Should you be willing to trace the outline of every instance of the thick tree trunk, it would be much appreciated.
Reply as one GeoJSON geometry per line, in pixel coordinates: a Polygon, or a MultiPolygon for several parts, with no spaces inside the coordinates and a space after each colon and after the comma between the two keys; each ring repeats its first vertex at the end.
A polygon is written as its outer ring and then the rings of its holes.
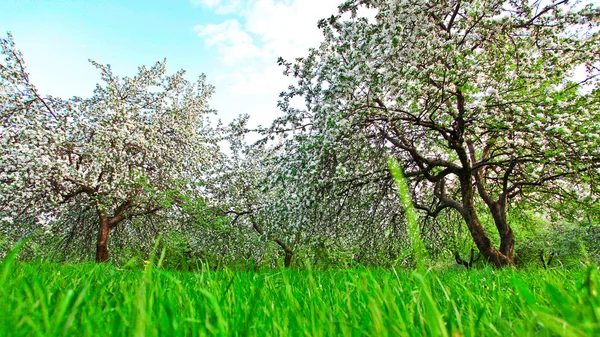
{"type": "Polygon", "coordinates": [[[515,242],[514,233],[510,227],[509,226],[507,231],[501,234],[501,237],[500,252],[508,258],[511,262],[511,264],[514,264],[514,248],[515,242]]]}
{"type": "Polygon", "coordinates": [[[494,247],[477,216],[474,207],[469,209],[465,209],[462,215],[471,234],[472,238],[483,257],[493,265],[498,268],[506,266],[514,265],[514,262],[494,247]]]}
{"type": "Polygon", "coordinates": [[[108,241],[110,232],[110,228],[108,219],[105,214],[99,213],[99,227],[97,239],[96,262],[104,262],[108,260],[108,241]]]}
{"type": "Polygon", "coordinates": [[[462,177],[461,186],[462,202],[463,200],[461,214],[471,234],[473,240],[484,258],[497,268],[508,266],[514,266],[514,262],[512,257],[512,253],[514,245],[514,235],[512,231],[504,220],[505,227],[503,231],[504,236],[500,236],[504,238],[501,244],[504,243],[506,255],[502,250],[496,249],[484,229],[477,215],[474,200],[474,189],[470,177],[470,171],[467,175],[462,177]]]}
{"type": "Polygon", "coordinates": [[[514,233],[512,229],[509,225],[506,218],[506,213],[505,208],[498,204],[494,204],[490,209],[497,229],[500,237],[500,252],[504,255],[509,259],[511,264],[514,265],[514,246],[515,242],[514,233]]]}
{"type": "MultiPolygon", "coordinates": [[[[126,219],[125,214],[133,205],[133,199],[128,199],[118,206],[115,211],[113,216],[110,217],[106,215],[105,211],[97,209],[99,220],[99,228],[97,240],[96,262],[104,262],[108,260],[108,242],[111,229],[115,227],[124,220],[126,219]]],[[[159,208],[155,208],[136,215],[143,215],[155,212],[159,208]]]]}

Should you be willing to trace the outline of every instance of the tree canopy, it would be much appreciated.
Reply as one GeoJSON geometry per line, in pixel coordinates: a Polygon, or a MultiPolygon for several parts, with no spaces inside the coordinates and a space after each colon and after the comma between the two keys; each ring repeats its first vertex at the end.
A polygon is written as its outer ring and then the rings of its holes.
{"type": "Polygon", "coordinates": [[[2,73],[0,148],[2,159],[0,163],[0,211],[8,215],[3,221],[16,221],[28,214],[35,214],[40,222],[49,222],[61,216],[61,211],[73,204],[85,204],[95,210],[99,227],[96,260],[101,261],[108,259],[108,239],[110,231],[125,220],[157,212],[170,206],[168,200],[173,198],[172,191],[182,194],[199,192],[198,184],[218,152],[217,138],[206,117],[213,112],[206,103],[213,90],[202,75],[195,84],[184,79],[184,70],[167,76],[165,62],[159,62],[150,68],[140,67],[136,76],[122,78],[113,74],[110,66],[91,62],[100,71],[102,83],[97,85],[91,98],[74,97],[67,100],[51,97],[42,97],[29,79],[23,58],[10,36],[0,41],[5,62],[0,66],[2,73]]]}
{"type": "MultiPolygon", "coordinates": [[[[288,74],[298,78],[298,84],[285,93],[282,105],[287,114],[274,125],[274,131],[293,133],[320,149],[309,160],[334,163],[328,170],[335,177],[346,175],[361,181],[389,179],[382,160],[363,160],[374,155],[394,157],[401,163],[411,184],[416,207],[432,217],[449,208],[461,214],[476,245],[487,260],[497,266],[514,264],[514,233],[505,216],[510,201],[530,196],[570,194],[581,200],[597,200],[597,186],[592,183],[599,173],[600,117],[598,113],[600,93],[598,84],[600,47],[598,28],[599,10],[591,4],[529,1],[348,1],[340,7],[340,13],[320,22],[326,41],[293,64],[280,59],[288,74]],[[479,201],[486,205],[484,212],[491,215],[500,238],[499,248],[494,245],[480,220],[479,201]],[[378,12],[374,21],[356,14],[361,6],[373,8],[378,12]],[[303,96],[307,109],[295,109],[290,103],[295,96],[303,96]],[[364,157],[358,164],[351,160],[364,157]]],[[[321,184],[315,175],[308,184],[321,184]]]]}

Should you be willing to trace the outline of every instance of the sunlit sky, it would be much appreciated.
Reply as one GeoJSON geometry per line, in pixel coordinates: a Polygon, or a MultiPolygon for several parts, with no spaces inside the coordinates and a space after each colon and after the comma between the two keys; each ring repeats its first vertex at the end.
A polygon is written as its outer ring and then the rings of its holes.
{"type": "Polygon", "coordinates": [[[226,123],[240,114],[251,114],[251,125],[268,125],[273,118],[281,114],[277,107],[278,95],[293,81],[282,74],[283,69],[275,64],[279,55],[290,60],[307,54],[308,47],[317,47],[322,38],[316,26],[318,20],[335,13],[342,0],[93,0],[0,0],[0,34],[12,31],[17,46],[23,53],[32,81],[42,93],[67,98],[73,96],[89,96],[99,79],[99,72],[89,63],[88,59],[111,65],[116,73],[122,75],[134,75],[139,65],[150,65],[166,57],[170,73],[182,68],[188,71],[188,79],[193,80],[201,73],[207,74],[207,81],[216,86],[216,93],[210,101],[211,107],[217,109],[221,119],[226,123]]]}

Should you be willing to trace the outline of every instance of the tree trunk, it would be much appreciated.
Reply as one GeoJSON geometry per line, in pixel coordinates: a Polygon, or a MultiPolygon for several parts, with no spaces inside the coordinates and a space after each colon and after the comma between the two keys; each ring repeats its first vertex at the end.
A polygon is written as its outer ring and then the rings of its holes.
{"type": "Polygon", "coordinates": [[[512,258],[512,252],[514,245],[514,235],[505,220],[506,228],[504,232],[504,243],[507,254],[505,254],[494,247],[494,246],[478,218],[474,201],[474,188],[470,180],[470,171],[467,175],[462,177],[461,181],[462,207],[461,214],[469,230],[473,240],[484,258],[497,268],[508,266],[514,266],[514,262],[512,258]]]}
{"type": "Polygon", "coordinates": [[[510,227],[508,227],[508,230],[504,233],[501,234],[501,237],[500,252],[507,257],[510,261],[513,266],[514,264],[514,250],[515,242],[514,233],[510,227]]]}
{"type": "Polygon", "coordinates": [[[108,241],[110,232],[110,228],[108,219],[106,215],[99,212],[99,227],[97,241],[96,262],[106,262],[108,259],[108,241]]]}
{"type": "Polygon", "coordinates": [[[464,210],[463,217],[471,234],[472,238],[483,257],[493,265],[498,268],[515,264],[510,259],[495,248],[484,229],[477,216],[474,208],[469,208],[464,210]]]}
{"type": "MultiPolygon", "coordinates": [[[[104,211],[97,209],[99,220],[99,228],[97,240],[96,262],[104,262],[108,260],[108,243],[110,231],[121,222],[126,219],[125,214],[133,205],[133,199],[127,199],[115,209],[114,216],[108,217],[104,211]]],[[[150,214],[158,209],[152,209],[140,214],[150,214]]]]}
{"type": "MultiPolygon", "coordinates": [[[[286,243],[285,243],[279,239],[276,238],[272,240],[277,243],[284,251],[285,252],[284,265],[286,267],[290,267],[291,265],[292,260],[293,256],[293,252],[286,243]]],[[[254,228],[260,235],[264,235],[264,231],[257,221],[252,217],[251,222],[254,228]]]]}
{"type": "Polygon", "coordinates": [[[514,246],[515,242],[514,233],[512,229],[509,225],[506,218],[506,211],[504,207],[497,203],[495,203],[489,207],[491,212],[497,229],[500,237],[500,252],[509,259],[511,265],[514,265],[514,246]]]}
{"type": "Polygon", "coordinates": [[[284,265],[286,268],[291,266],[291,265],[293,254],[291,251],[287,251],[286,250],[285,255],[284,265]]]}

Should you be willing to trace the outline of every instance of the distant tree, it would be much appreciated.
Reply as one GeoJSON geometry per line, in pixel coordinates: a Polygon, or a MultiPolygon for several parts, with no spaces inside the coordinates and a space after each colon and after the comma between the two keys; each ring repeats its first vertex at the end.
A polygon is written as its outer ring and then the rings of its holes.
{"type": "MultiPolygon", "coordinates": [[[[274,167],[270,162],[275,153],[267,148],[263,142],[251,145],[246,144],[245,136],[248,132],[247,125],[249,116],[242,116],[230,123],[227,140],[230,146],[230,152],[226,159],[220,161],[215,168],[217,172],[207,181],[206,189],[211,198],[211,210],[215,213],[230,218],[228,226],[235,228],[246,238],[247,243],[258,237],[266,242],[274,242],[284,254],[284,264],[287,268],[291,265],[294,254],[293,243],[289,241],[290,235],[282,230],[286,228],[277,223],[277,218],[272,212],[271,206],[275,203],[278,196],[277,190],[265,185],[266,178],[272,173],[274,167]]],[[[243,251],[243,247],[238,247],[239,251],[243,251]]],[[[260,260],[255,255],[254,260],[260,260]]]]}
{"type": "Polygon", "coordinates": [[[378,155],[395,157],[403,166],[412,188],[416,207],[430,217],[448,209],[460,213],[481,255],[495,267],[514,265],[514,234],[506,216],[511,200],[543,201],[542,195],[598,200],[597,178],[600,164],[600,88],[598,81],[600,74],[600,10],[592,4],[564,1],[430,1],[426,0],[408,1],[350,0],[340,6],[340,13],[318,23],[326,38],[322,45],[294,63],[281,60],[287,74],[297,78],[298,83],[283,94],[281,105],[286,114],[275,123],[270,132],[283,132],[305,142],[305,148],[316,147],[307,163],[331,163],[330,175],[313,174],[304,181],[307,188],[341,180],[341,174],[359,183],[391,178],[385,172],[384,160],[349,161],[378,155]],[[480,220],[481,211],[491,215],[500,239],[498,248],[480,220]],[[377,10],[374,21],[356,14],[361,6],[377,10]],[[295,109],[291,103],[296,96],[304,97],[307,109],[295,109]]]}
{"type": "Polygon", "coordinates": [[[29,79],[22,54],[16,49],[11,34],[0,40],[1,52],[5,59],[0,65],[0,212],[3,222],[16,221],[25,215],[34,215],[42,225],[51,222],[61,215],[61,211],[73,204],[88,204],[95,212],[98,232],[97,237],[96,261],[106,261],[108,257],[108,242],[111,231],[126,220],[151,214],[174,207],[174,201],[187,199],[183,195],[200,195],[201,190],[198,183],[218,153],[217,138],[207,119],[212,110],[208,108],[207,101],[213,90],[202,75],[195,84],[184,79],[184,70],[167,76],[165,62],[158,62],[150,68],[140,67],[136,76],[122,78],[113,74],[111,67],[92,62],[101,73],[102,83],[97,85],[91,98],[74,97],[68,100],[41,96],[29,79]]]}
{"type": "MultiPolygon", "coordinates": [[[[397,261],[400,256],[407,257],[401,262],[408,262],[411,258],[403,252],[403,244],[408,238],[401,204],[387,168],[387,159],[385,149],[363,142],[360,134],[347,134],[345,143],[333,144],[319,134],[316,128],[304,132],[300,129],[289,133],[293,136],[275,141],[274,148],[269,157],[269,170],[261,182],[262,188],[274,193],[274,197],[269,200],[264,213],[271,223],[305,255],[316,263],[328,265],[354,262],[369,265],[389,265],[397,261]]],[[[282,125],[277,124],[270,132],[279,133],[282,125]]]]}

